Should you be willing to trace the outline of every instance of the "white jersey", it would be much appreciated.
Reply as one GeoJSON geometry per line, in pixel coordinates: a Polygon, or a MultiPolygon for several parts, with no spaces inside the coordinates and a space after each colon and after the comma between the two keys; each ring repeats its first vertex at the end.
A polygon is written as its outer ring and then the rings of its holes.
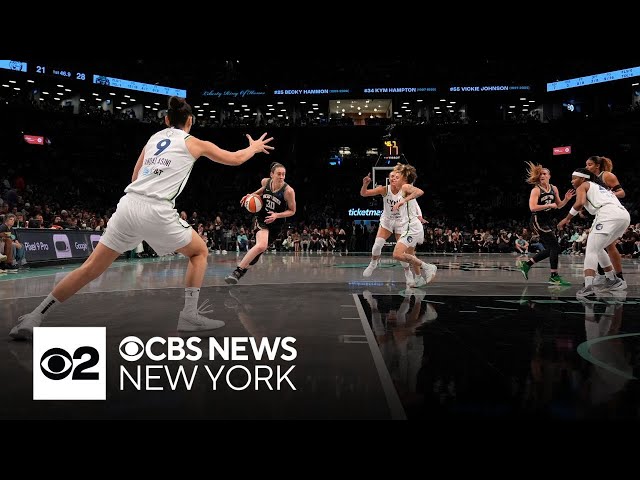
{"type": "Polygon", "coordinates": [[[401,211],[392,211],[393,206],[395,205],[403,199],[402,190],[399,190],[398,194],[393,194],[391,190],[391,186],[387,184],[387,191],[383,198],[383,210],[382,217],[395,220],[401,217],[401,211]]]}
{"type": "Polygon", "coordinates": [[[196,159],[191,155],[184,141],[191,135],[180,129],[174,128],[167,128],[151,136],[144,149],[144,157],[142,166],[139,171],[137,179],[126,187],[125,192],[130,192],[160,200],[168,200],[174,207],[176,198],[184,188],[186,184],[196,159]]]}
{"type": "Polygon", "coordinates": [[[626,210],[617,197],[609,190],[603,186],[593,182],[589,182],[590,184],[586,197],[588,198],[584,208],[592,215],[596,215],[597,219],[602,220],[606,219],[610,217],[614,218],[618,216],[621,211],[626,211],[626,210]]]}
{"type": "Polygon", "coordinates": [[[402,223],[405,224],[417,223],[421,225],[418,217],[421,216],[421,211],[416,199],[412,199],[401,207],[399,210],[401,214],[402,223]]]}

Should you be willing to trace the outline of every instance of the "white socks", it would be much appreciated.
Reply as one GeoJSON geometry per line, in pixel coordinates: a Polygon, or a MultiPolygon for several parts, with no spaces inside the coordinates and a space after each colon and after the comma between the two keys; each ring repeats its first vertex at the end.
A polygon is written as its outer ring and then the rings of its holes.
{"type": "Polygon", "coordinates": [[[183,311],[184,312],[191,315],[197,315],[197,307],[199,296],[200,288],[192,287],[185,287],[185,303],[183,311]]]}
{"type": "Polygon", "coordinates": [[[58,300],[50,293],[42,302],[33,312],[41,314],[43,319],[61,302],[58,300]]]}

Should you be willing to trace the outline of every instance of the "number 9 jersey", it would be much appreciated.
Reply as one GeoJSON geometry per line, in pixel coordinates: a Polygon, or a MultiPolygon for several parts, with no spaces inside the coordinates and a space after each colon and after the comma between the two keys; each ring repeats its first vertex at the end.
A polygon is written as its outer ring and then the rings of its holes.
{"type": "Polygon", "coordinates": [[[187,182],[196,159],[190,153],[185,142],[190,135],[182,130],[175,128],[167,128],[150,137],[144,148],[144,158],[136,180],[127,186],[125,190],[126,193],[134,193],[161,200],[169,201],[174,207],[176,197],[181,193],[187,182]]]}

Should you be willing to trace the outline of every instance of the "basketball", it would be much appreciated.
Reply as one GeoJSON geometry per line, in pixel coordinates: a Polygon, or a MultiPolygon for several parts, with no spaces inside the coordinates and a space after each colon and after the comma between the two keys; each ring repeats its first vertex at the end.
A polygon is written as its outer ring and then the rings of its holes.
{"type": "Polygon", "coordinates": [[[256,213],[260,211],[263,205],[261,197],[254,194],[250,194],[246,199],[244,205],[247,210],[251,213],[256,213]]]}

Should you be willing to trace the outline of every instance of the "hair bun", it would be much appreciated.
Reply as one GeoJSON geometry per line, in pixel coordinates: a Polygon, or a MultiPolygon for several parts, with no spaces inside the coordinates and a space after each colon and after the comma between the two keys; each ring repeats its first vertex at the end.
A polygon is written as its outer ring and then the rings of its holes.
{"type": "Polygon", "coordinates": [[[169,100],[169,109],[176,110],[180,109],[184,104],[185,103],[184,99],[179,98],[181,97],[172,96],[169,100]]]}

